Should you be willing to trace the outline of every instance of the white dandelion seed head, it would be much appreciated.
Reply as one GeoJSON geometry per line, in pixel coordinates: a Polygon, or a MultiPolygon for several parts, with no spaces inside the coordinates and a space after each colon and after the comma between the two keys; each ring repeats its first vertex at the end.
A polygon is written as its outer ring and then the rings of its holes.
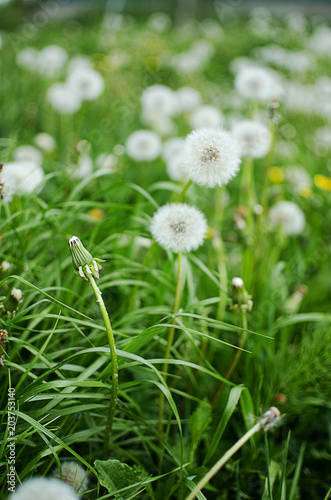
{"type": "Polygon", "coordinates": [[[96,161],[97,162],[95,162],[98,169],[103,170],[110,172],[114,172],[116,169],[116,165],[117,167],[118,160],[116,156],[110,153],[102,153],[97,156],[96,161]]]}
{"type": "Polygon", "coordinates": [[[244,284],[244,280],[243,282],[242,278],[238,277],[234,277],[232,280],[232,286],[235,288],[243,288],[244,284]]]}
{"type": "Polygon", "coordinates": [[[47,153],[53,152],[56,147],[56,142],[54,138],[54,137],[47,133],[40,133],[36,135],[34,139],[34,143],[43,151],[47,153]]]}
{"type": "Polygon", "coordinates": [[[69,60],[67,68],[68,68],[68,73],[72,72],[73,71],[85,69],[93,69],[92,65],[90,61],[87,57],[83,56],[78,56],[74,57],[69,60]]]}
{"type": "Polygon", "coordinates": [[[90,156],[86,154],[82,153],[84,154],[80,154],[78,158],[77,165],[72,165],[68,167],[68,171],[70,176],[75,179],[82,179],[87,176],[91,174],[93,170],[93,162],[90,156]]]}
{"type": "Polygon", "coordinates": [[[193,110],[191,114],[190,113],[189,123],[193,129],[204,128],[217,128],[221,127],[224,123],[225,119],[223,113],[216,107],[212,105],[201,105],[193,110]]]}
{"type": "Polygon", "coordinates": [[[40,165],[32,161],[24,160],[20,161],[9,162],[4,165],[0,174],[0,183],[3,184],[2,195],[4,201],[10,201],[14,193],[19,192],[30,194],[34,191],[44,179],[44,173],[40,165]]]}
{"type": "Polygon", "coordinates": [[[278,74],[268,69],[260,67],[248,66],[239,71],[235,79],[235,87],[236,89],[242,97],[253,100],[264,101],[271,99],[279,98],[282,92],[282,90],[278,74]]]}
{"type": "Polygon", "coordinates": [[[197,208],[181,203],[172,203],[161,207],[153,216],[151,224],[151,232],[153,237],[163,248],[177,253],[181,251],[186,252],[197,249],[203,242],[207,231],[207,223],[203,214],[197,208]]]}
{"type": "Polygon", "coordinates": [[[53,84],[49,88],[47,92],[47,100],[56,111],[63,114],[70,114],[74,113],[80,109],[82,102],[81,96],[70,87],[67,84],[58,82],[53,84]]]}
{"type": "Polygon", "coordinates": [[[170,16],[164,12],[155,12],[149,16],[148,21],[148,27],[158,33],[163,33],[168,30],[171,26],[172,25],[172,21],[170,16]]]}
{"type": "Polygon", "coordinates": [[[275,226],[281,226],[285,234],[290,235],[301,234],[305,226],[305,218],[303,213],[299,206],[292,202],[288,201],[280,201],[273,206],[269,211],[269,216],[271,223],[275,226]]]}
{"type": "Polygon", "coordinates": [[[51,45],[43,48],[38,54],[37,61],[37,65],[39,74],[44,75],[50,77],[54,76],[61,71],[67,61],[68,57],[67,52],[61,47],[57,45],[51,45]]]}
{"type": "Polygon", "coordinates": [[[300,193],[304,192],[312,187],[312,180],[309,174],[303,167],[297,166],[291,166],[286,168],[285,172],[285,176],[288,182],[290,183],[291,187],[295,193],[300,193]]]}
{"type": "Polygon", "coordinates": [[[18,66],[28,70],[33,71],[37,69],[38,52],[37,50],[30,47],[26,47],[17,53],[16,60],[16,62],[18,66]]]}
{"type": "Polygon", "coordinates": [[[157,113],[164,116],[175,116],[178,112],[178,102],[176,94],[173,90],[166,86],[162,85],[154,85],[149,87],[144,90],[141,96],[141,101],[143,112],[152,113],[157,113]]]}
{"type": "Polygon", "coordinates": [[[238,147],[229,132],[223,129],[207,128],[203,128],[192,132],[186,137],[185,144],[184,161],[183,168],[187,171],[189,179],[202,186],[214,187],[217,185],[227,184],[238,172],[241,161],[239,157],[238,147]]]}
{"type": "Polygon", "coordinates": [[[200,106],[202,102],[202,98],[200,93],[193,87],[184,86],[177,89],[176,93],[178,100],[178,106],[182,112],[186,112],[191,111],[198,106],[200,106]]]}
{"type": "Polygon", "coordinates": [[[318,55],[324,57],[331,58],[331,28],[325,25],[323,25],[318,27],[308,41],[308,47],[312,50],[318,55]]]}
{"type": "Polygon", "coordinates": [[[224,32],[219,22],[214,19],[210,18],[201,21],[200,26],[202,30],[204,35],[210,39],[216,41],[220,41],[224,36],[224,32]]]}
{"type": "Polygon", "coordinates": [[[160,137],[156,133],[152,131],[144,130],[137,130],[130,135],[127,139],[126,144],[126,151],[129,157],[137,161],[151,161],[157,158],[160,154],[162,145],[160,137]]]}
{"type": "Polygon", "coordinates": [[[232,130],[232,134],[237,143],[238,143],[241,156],[253,158],[261,158],[267,155],[270,149],[271,143],[271,135],[269,130],[266,126],[259,122],[250,120],[244,120],[235,125],[232,130]]]}
{"type": "Polygon", "coordinates": [[[54,477],[61,480],[61,473],[62,471],[62,482],[69,484],[76,492],[82,494],[87,490],[88,486],[88,482],[87,471],[82,468],[79,464],[73,461],[66,461],[61,464],[61,471],[57,468],[53,473],[54,477]]]}
{"type": "Polygon", "coordinates": [[[35,478],[29,479],[17,488],[16,492],[10,496],[10,500],[79,500],[79,498],[71,486],[62,482],[58,479],[39,477],[41,478],[35,478]]]}
{"type": "Polygon", "coordinates": [[[177,137],[173,137],[164,142],[164,143],[162,147],[162,158],[166,161],[167,161],[177,156],[182,155],[185,145],[185,141],[183,138],[177,137]]]}
{"type": "Polygon", "coordinates": [[[39,150],[32,146],[28,145],[21,145],[14,150],[13,155],[13,159],[16,161],[30,161],[40,165],[41,164],[43,159],[42,155],[39,150]]]}
{"type": "Polygon", "coordinates": [[[141,121],[150,127],[159,134],[164,136],[165,135],[176,134],[176,126],[170,117],[151,110],[143,109],[141,113],[141,121]]]}
{"type": "Polygon", "coordinates": [[[94,100],[98,98],[102,93],[104,89],[104,81],[100,73],[91,68],[81,66],[77,69],[71,71],[68,76],[67,80],[67,84],[71,90],[75,93],[77,92],[81,99],[86,100],[94,100]]]}
{"type": "Polygon", "coordinates": [[[192,51],[188,51],[172,56],[170,62],[170,66],[178,72],[186,74],[189,73],[193,73],[202,69],[205,61],[200,58],[192,51]]]}
{"type": "Polygon", "coordinates": [[[180,156],[175,156],[169,159],[166,164],[167,172],[170,178],[175,181],[186,181],[188,180],[188,176],[186,171],[183,166],[184,161],[183,159],[183,155],[178,155],[180,156]]]}

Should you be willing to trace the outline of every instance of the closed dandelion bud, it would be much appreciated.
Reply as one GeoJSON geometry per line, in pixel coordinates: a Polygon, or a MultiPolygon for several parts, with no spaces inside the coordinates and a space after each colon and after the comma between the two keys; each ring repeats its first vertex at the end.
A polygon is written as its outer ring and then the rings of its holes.
{"type": "Polygon", "coordinates": [[[249,295],[245,288],[244,283],[242,279],[238,277],[234,277],[232,281],[233,298],[232,301],[231,309],[235,311],[242,312],[250,312],[253,306],[253,302],[251,299],[251,295],[249,295]]]}
{"type": "Polygon", "coordinates": [[[4,365],[3,360],[4,360],[6,349],[6,344],[8,341],[8,334],[6,330],[2,329],[0,331],[0,363],[3,367],[4,365]]]}
{"type": "Polygon", "coordinates": [[[86,249],[83,245],[78,237],[74,236],[69,240],[69,247],[71,252],[73,265],[75,270],[83,279],[87,280],[87,274],[91,274],[94,278],[99,279],[99,270],[104,268],[100,266],[99,262],[104,262],[104,260],[92,257],[92,256],[86,249]]]}
{"type": "Polygon", "coordinates": [[[22,297],[22,293],[21,289],[13,288],[11,292],[9,297],[3,302],[3,305],[7,311],[12,312],[16,310],[21,302],[23,301],[22,297]]]}
{"type": "Polygon", "coordinates": [[[0,279],[3,279],[7,274],[11,266],[11,264],[7,261],[3,261],[0,265],[0,279]]]}

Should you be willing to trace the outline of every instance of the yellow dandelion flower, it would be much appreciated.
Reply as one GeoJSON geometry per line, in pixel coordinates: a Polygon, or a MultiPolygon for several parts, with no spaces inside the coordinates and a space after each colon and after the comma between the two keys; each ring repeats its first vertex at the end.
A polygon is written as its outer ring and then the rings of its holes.
{"type": "Polygon", "coordinates": [[[93,208],[88,212],[89,216],[96,220],[98,220],[102,219],[103,215],[103,211],[101,209],[97,208],[93,208]]]}
{"type": "Polygon", "coordinates": [[[320,174],[318,174],[314,176],[314,182],[317,187],[325,191],[331,191],[331,178],[320,174]]]}
{"type": "Polygon", "coordinates": [[[271,168],[269,172],[269,177],[272,183],[277,184],[278,184],[282,183],[284,179],[284,175],[282,169],[276,166],[275,166],[271,168]]]}

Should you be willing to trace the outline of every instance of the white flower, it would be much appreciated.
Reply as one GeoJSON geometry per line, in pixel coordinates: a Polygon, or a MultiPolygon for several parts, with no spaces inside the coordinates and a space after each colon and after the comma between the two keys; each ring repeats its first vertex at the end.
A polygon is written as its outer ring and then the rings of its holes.
{"type": "Polygon", "coordinates": [[[234,177],[239,170],[240,160],[238,152],[238,148],[230,133],[222,129],[206,128],[191,132],[186,138],[184,163],[184,167],[187,172],[190,179],[200,185],[209,187],[220,186],[227,183],[230,179],[234,177]]]}
{"type": "Polygon", "coordinates": [[[244,98],[261,101],[277,98],[280,96],[282,90],[279,81],[278,75],[270,70],[260,67],[248,66],[239,71],[235,79],[235,86],[237,90],[244,98]]]}
{"type": "Polygon", "coordinates": [[[184,112],[191,111],[202,103],[202,98],[200,94],[196,89],[192,87],[185,86],[180,88],[176,91],[178,101],[178,105],[181,111],[184,112]]]}
{"type": "Polygon", "coordinates": [[[37,164],[41,165],[43,157],[39,150],[38,151],[35,147],[28,145],[23,145],[16,148],[13,153],[13,157],[15,161],[30,161],[37,164]]]}
{"type": "Polygon", "coordinates": [[[47,94],[47,99],[54,109],[59,112],[63,114],[71,114],[79,110],[81,106],[82,100],[80,95],[67,85],[63,83],[55,83],[48,89],[47,94]]]}
{"type": "Polygon", "coordinates": [[[271,135],[269,129],[259,122],[250,120],[245,120],[235,125],[232,131],[232,135],[237,142],[242,156],[253,158],[260,158],[266,156],[271,146],[271,135]]]}
{"type": "Polygon", "coordinates": [[[126,142],[126,151],[129,157],[135,160],[140,161],[151,161],[158,157],[161,151],[161,139],[155,132],[146,130],[137,130],[131,134],[128,138],[126,142]]]}
{"type": "Polygon", "coordinates": [[[17,65],[28,70],[33,71],[37,68],[38,51],[30,47],[26,47],[19,52],[18,53],[16,57],[16,61],[17,65]]]}
{"type": "MultiPolygon", "coordinates": [[[[61,464],[62,480],[65,483],[69,484],[76,492],[81,494],[87,490],[88,484],[87,471],[83,469],[80,465],[73,461],[66,461],[61,464]]],[[[61,480],[61,474],[59,469],[57,469],[52,473],[55,477],[61,480]]]]}
{"type": "Polygon", "coordinates": [[[153,14],[149,16],[148,21],[148,27],[153,30],[159,33],[163,33],[168,30],[171,26],[172,24],[171,17],[167,14],[163,12],[154,12],[153,14]]]}
{"type": "Polygon", "coordinates": [[[318,27],[315,32],[311,37],[308,44],[310,49],[311,49],[319,55],[331,58],[331,28],[325,25],[321,25],[323,26],[318,27]]]}
{"type": "Polygon", "coordinates": [[[44,173],[40,165],[34,162],[25,160],[26,161],[18,161],[7,163],[4,165],[0,174],[0,184],[2,184],[2,196],[4,201],[10,201],[15,192],[32,193],[36,188],[44,179],[44,173]]]}
{"type": "Polygon", "coordinates": [[[94,100],[98,98],[102,93],[104,89],[104,82],[102,76],[98,72],[91,68],[80,67],[79,69],[72,70],[69,74],[67,80],[67,85],[71,88],[73,92],[77,92],[82,99],[87,100],[94,100]]]}
{"type": "Polygon", "coordinates": [[[176,127],[175,125],[169,116],[163,115],[158,112],[150,110],[143,109],[141,115],[141,121],[152,128],[158,133],[162,135],[168,135],[176,133],[176,127]]]}
{"type": "Polygon", "coordinates": [[[190,116],[189,121],[191,127],[195,129],[200,128],[207,128],[211,127],[213,128],[217,128],[221,127],[224,123],[224,117],[222,113],[219,109],[214,106],[210,105],[202,105],[193,110],[190,116]]]}
{"type": "Polygon", "coordinates": [[[166,162],[175,157],[180,156],[184,153],[183,152],[185,145],[185,141],[183,138],[177,137],[173,137],[164,142],[162,150],[162,156],[163,158],[166,162]]]}
{"type": "Polygon", "coordinates": [[[144,90],[141,96],[141,101],[143,112],[155,113],[160,114],[164,116],[172,116],[178,113],[178,102],[176,94],[173,90],[166,86],[162,85],[154,85],[149,87],[144,90]]]}
{"type": "Polygon", "coordinates": [[[224,36],[224,32],[219,22],[214,19],[210,18],[201,21],[200,26],[205,36],[215,41],[217,41],[221,40],[224,36]]]}
{"type": "Polygon", "coordinates": [[[37,60],[38,72],[43,75],[51,77],[55,76],[64,66],[67,60],[68,56],[65,50],[61,47],[57,45],[52,45],[45,47],[39,52],[37,60]]]}
{"type": "Polygon", "coordinates": [[[195,207],[180,203],[172,203],[161,207],[153,216],[151,224],[151,232],[154,239],[165,249],[177,252],[181,251],[186,252],[197,249],[203,243],[207,230],[207,223],[203,214],[195,207]]]}
{"type": "Polygon", "coordinates": [[[47,133],[40,133],[35,136],[34,141],[37,146],[42,150],[47,153],[54,151],[56,144],[54,137],[47,133]]]}
{"type": "Polygon", "coordinates": [[[73,71],[84,69],[93,69],[90,61],[87,57],[83,56],[76,56],[71,59],[68,63],[68,73],[72,72],[73,71]]]}
{"type": "Polygon", "coordinates": [[[166,164],[167,170],[167,172],[170,178],[175,181],[186,181],[188,177],[188,176],[187,172],[183,166],[184,161],[183,159],[183,155],[178,155],[180,156],[175,156],[169,159],[166,164]]]}
{"type": "Polygon", "coordinates": [[[281,226],[285,234],[289,235],[294,234],[299,234],[303,231],[305,224],[305,219],[304,215],[302,211],[295,203],[288,201],[280,201],[272,207],[269,211],[269,217],[273,225],[277,226],[281,226]]]}
{"type": "Polygon", "coordinates": [[[41,478],[33,478],[26,481],[18,487],[16,492],[10,496],[10,500],[78,500],[79,498],[71,487],[57,479],[40,477],[41,478]]]}
{"type": "Polygon", "coordinates": [[[92,173],[93,169],[93,162],[90,156],[86,154],[81,154],[78,159],[77,165],[71,165],[69,168],[69,173],[73,179],[81,179],[92,173]]]}
{"type": "Polygon", "coordinates": [[[294,192],[301,194],[301,193],[305,193],[306,190],[311,188],[312,184],[311,178],[307,171],[302,167],[298,166],[286,167],[285,174],[286,178],[289,182],[294,192]]]}
{"type": "Polygon", "coordinates": [[[96,161],[96,165],[98,169],[107,171],[112,172],[114,172],[118,161],[115,155],[106,153],[102,153],[97,156],[96,161]]]}

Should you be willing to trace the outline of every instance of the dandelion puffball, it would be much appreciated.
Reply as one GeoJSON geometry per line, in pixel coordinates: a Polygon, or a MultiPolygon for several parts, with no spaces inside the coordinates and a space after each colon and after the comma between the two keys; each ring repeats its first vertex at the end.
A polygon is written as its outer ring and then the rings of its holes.
{"type": "Polygon", "coordinates": [[[207,230],[207,223],[203,214],[195,207],[180,203],[173,203],[162,206],[153,216],[151,224],[151,232],[153,237],[164,249],[176,252],[188,252],[196,249],[203,243],[207,230]]]}
{"type": "Polygon", "coordinates": [[[288,201],[280,201],[273,206],[269,211],[269,216],[271,223],[275,226],[281,226],[285,234],[290,235],[300,234],[303,230],[305,225],[305,218],[303,213],[299,206],[292,202],[288,201]]]}
{"type": "Polygon", "coordinates": [[[15,493],[10,496],[10,500],[79,500],[79,499],[72,487],[64,483],[57,479],[40,477],[41,478],[33,478],[26,481],[18,487],[15,493]]]}
{"type": "Polygon", "coordinates": [[[237,143],[231,137],[230,133],[223,129],[203,128],[192,132],[186,137],[185,144],[184,161],[183,166],[188,175],[189,179],[202,186],[212,187],[219,185],[227,184],[231,178],[235,176],[239,169],[240,161],[237,143]]]}
{"type": "Polygon", "coordinates": [[[128,138],[126,142],[126,151],[129,157],[137,161],[151,161],[157,158],[160,154],[162,145],[160,137],[156,133],[152,131],[144,130],[137,130],[131,134],[128,138]]]}
{"type": "Polygon", "coordinates": [[[58,468],[54,470],[53,474],[56,478],[61,480],[65,483],[69,484],[76,492],[82,494],[87,490],[88,486],[88,482],[87,471],[82,468],[79,464],[73,461],[66,461],[61,464],[61,473],[58,468]]]}
{"type": "Polygon", "coordinates": [[[240,154],[245,157],[254,158],[262,158],[268,154],[271,144],[271,135],[269,129],[261,123],[250,120],[245,120],[235,125],[232,131],[232,135],[239,145],[240,154]]]}
{"type": "Polygon", "coordinates": [[[235,86],[240,95],[245,98],[254,100],[263,101],[279,97],[281,91],[281,87],[276,74],[270,70],[260,67],[247,66],[240,70],[235,79],[235,86]]]}

